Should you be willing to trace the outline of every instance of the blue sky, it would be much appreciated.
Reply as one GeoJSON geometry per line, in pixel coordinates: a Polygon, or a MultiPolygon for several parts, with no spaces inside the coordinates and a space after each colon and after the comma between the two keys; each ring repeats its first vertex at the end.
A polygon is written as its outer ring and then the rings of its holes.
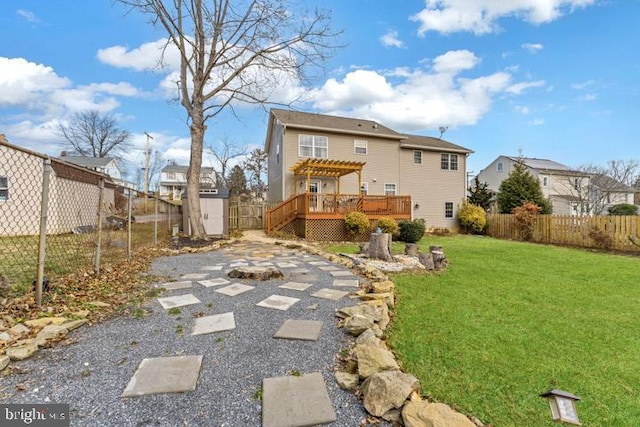
{"type": "MultiPolygon", "coordinates": [[[[324,73],[307,89],[308,101],[295,105],[299,110],[374,119],[400,132],[439,136],[439,126],[449,126],[443,138],[476,151],[469,158],[468,171],[478,172],[500,154],[547,158],[572,166],[640,157],[637,128],[640,109],[640,0],[326,0],[322,2],[300,0],[312,7],[318,5],[332,10],[334,27],[345,30],[341,42],[345,44],[325,65],[324,73]]],[[[168,72],[149,69],[156,63],[164,34],[146,23],[146,19],[106,0],[77,1],[3,0],[0,4],[0,130],[14,144],[57,156],[63,147],[55,130],[76,112],[94,109],[117,116],[120,126],[134,134],[127,159],[141,166],[146,131],[154,136],[153,147],[165,153],[165,159],[187,164],[190,138],[183,108],[172,101],[168,72]]],[[[239,120],[225,113],[211,121],[205,141],[212,144],[224,138],[240,145],[263,146],[267,116],[260,108],[238,108],[239,120]]]]}

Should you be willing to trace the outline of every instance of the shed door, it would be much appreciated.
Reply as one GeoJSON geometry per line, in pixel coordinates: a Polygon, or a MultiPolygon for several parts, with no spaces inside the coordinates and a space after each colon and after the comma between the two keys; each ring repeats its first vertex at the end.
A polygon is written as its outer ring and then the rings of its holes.
{"type": "Polygon", "coordinates": [[[223,235],[224,231],[224,203],[223,199],[201,199],[201,207],[202,211],[204,228],[207,235],[223,235]]]}

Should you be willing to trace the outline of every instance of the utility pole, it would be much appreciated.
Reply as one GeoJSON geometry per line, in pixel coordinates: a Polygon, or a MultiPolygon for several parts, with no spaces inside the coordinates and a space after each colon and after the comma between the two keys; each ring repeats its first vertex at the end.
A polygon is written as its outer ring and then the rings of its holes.
{"type": "Polygon", "coordinates": [[[145,201],[144,205],[145,213],[147,212],[147,202],[149,190],[149,175],[150,153],[150,142],[153,138],[149,133],[145,132],[146,137],[147,137],[146,141],[145,158],[145,174],[144,176],[145,186],[144,190],[145,194],[145,201]]]}

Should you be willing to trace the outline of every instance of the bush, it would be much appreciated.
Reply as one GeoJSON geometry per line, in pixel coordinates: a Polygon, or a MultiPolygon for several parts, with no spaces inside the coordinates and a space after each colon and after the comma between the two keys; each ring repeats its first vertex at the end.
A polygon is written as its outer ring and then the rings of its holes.
{"type": "Polygon", "coordinates": [[[623,203],[619,204],[613,205],[608,208],[609,215],[616,216],[632,216],[637,215],[637,211],[638,207],[636,205],[623,203]]]}
{"type": "Polygon", "coordinates": [[[352,238],[358,235],[365,233],[370,227],[370,223],[368,217],[362,212],[353,211],[345,214],[345,225],[348,233],[352,238]]]}
{"type": "Polygon", "coordinates": [[[464,202],[458,212],[458,220],[464,232],[475,234],[482,234],[486,226],[486,211],[480,206],[465,202],[464,202]]]}
{"type": "Polygon", "coordinates": [[[596,227],[595,227],[589,232],[589,236],[594,242],[595,247],[607,250],[611,248],[613,244],[612,238],[609,234],[602,230],[596,227]]]}
{"type": "Polygon", "coordinates": [[[534,226],[537,215],[541,212],[541,208],[535,204],[525,200],[520,206],[513,208],[512,213],[514,215],[521,239],[527,241],[531,240],[533,236],[534,226]]]}
{"type": "Polygon", "coordinates": [[[397,236],[399,230],[397,221],[391,217],[380,217],[377,223],[377,227],[379,227],[383,233],[389,233],[393,235],[393,236],[397,236]]]}
{"type": "Polygon", "coordinates": [[[398,224],[399,230],[399,235],[398,239],[406,243],[416,243],[424,236],[426,227],[425,226],[425,219],[416,219],[412,221],[405,220],[401,220],[398,224]]]}

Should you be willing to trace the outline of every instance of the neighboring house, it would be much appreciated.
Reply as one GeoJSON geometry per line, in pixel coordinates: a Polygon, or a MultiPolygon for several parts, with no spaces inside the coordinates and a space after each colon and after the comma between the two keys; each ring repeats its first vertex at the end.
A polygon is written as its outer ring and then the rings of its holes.
{"type": "Polygon", "coordinates": [[[547,159],[505,156],[501,155],[491,163],[478,174],[478,180],[488,184],[489,189],[498,192],[502,181],[508,177],[518,162],[522,162],[528,169],[532,176],[539,181],[543,195],[551,201],[553,208],[553,214],[578,216],[589,215],[592,211],[589,198],[590,178],[589,174],[574,170],[563,164],[547,159]]]}
{"type": "MultiPolygon", "coordinates": [[[[9,143],[0,134],[0,219],[0,236],[38,235],[40,225],[44,164],[49,157],[9,143]]],[[[98,208],[100,178],[106,179],[103,200],[105,206],[114,205],[115,195],[115,187],[108,176],[50,157],[52,171],[49,176],[49,200],[47,214],[47,233],[66,233],[79,226],[96,225],[98,208]]]]}
{"type": "Polygon", "coordinates": [[[70,155],[66,151],[62,151],[60,155],[60,159],[67,162],[99,172],[110,176],[114,184],[131,189],[135,189],[136,185],[133,183],[124,179],[120,163],[116,158],[110,157],[93,157],[70,155]]]}
{"type": "MultiPolygon", "coordinates": [[[[171,164],[166,166],[161,170],[160,183],[159,189],[161,198],[176,200],[180,200],[187,187],[187,174],[188,166],[171,164]]],[[[216,183],[214,170],[210,167],[202,167],[201,172],[200,185],[201,189],[209,189],[214,188],[216,183]]]]}
{"type": "Polygon", "coordinates": [[[456,216],[460,202],[465,198],[467,157],[472,151],[441,139],[423,136],[402,134],[374,121],[276,109],[271,109],[264,150],[268,153],[268,185],[267,202],[273,204],[292,199],[296,195],[309,193],[313,195],[306,208],[327,219],[342,212],[331,207],[335,204],[343,206],[361,196],[359,210],[378,216],[388,213],[397,213],[396,217],[424,218],[428,228],[458,228],[456,216]],[[348,200],[335,195],[350,195],[348,200]]]}
{"type": "Polygon", "coordinates": [[[593,208],[594,215],[604,215],[608,214],[608,208],[613,205],[618,204],[635,204],[634,198],[636,193],[636,189],[620,182],[604,174],[593,174],[591,177],[591,186],[590,197],[593,208]]]}

